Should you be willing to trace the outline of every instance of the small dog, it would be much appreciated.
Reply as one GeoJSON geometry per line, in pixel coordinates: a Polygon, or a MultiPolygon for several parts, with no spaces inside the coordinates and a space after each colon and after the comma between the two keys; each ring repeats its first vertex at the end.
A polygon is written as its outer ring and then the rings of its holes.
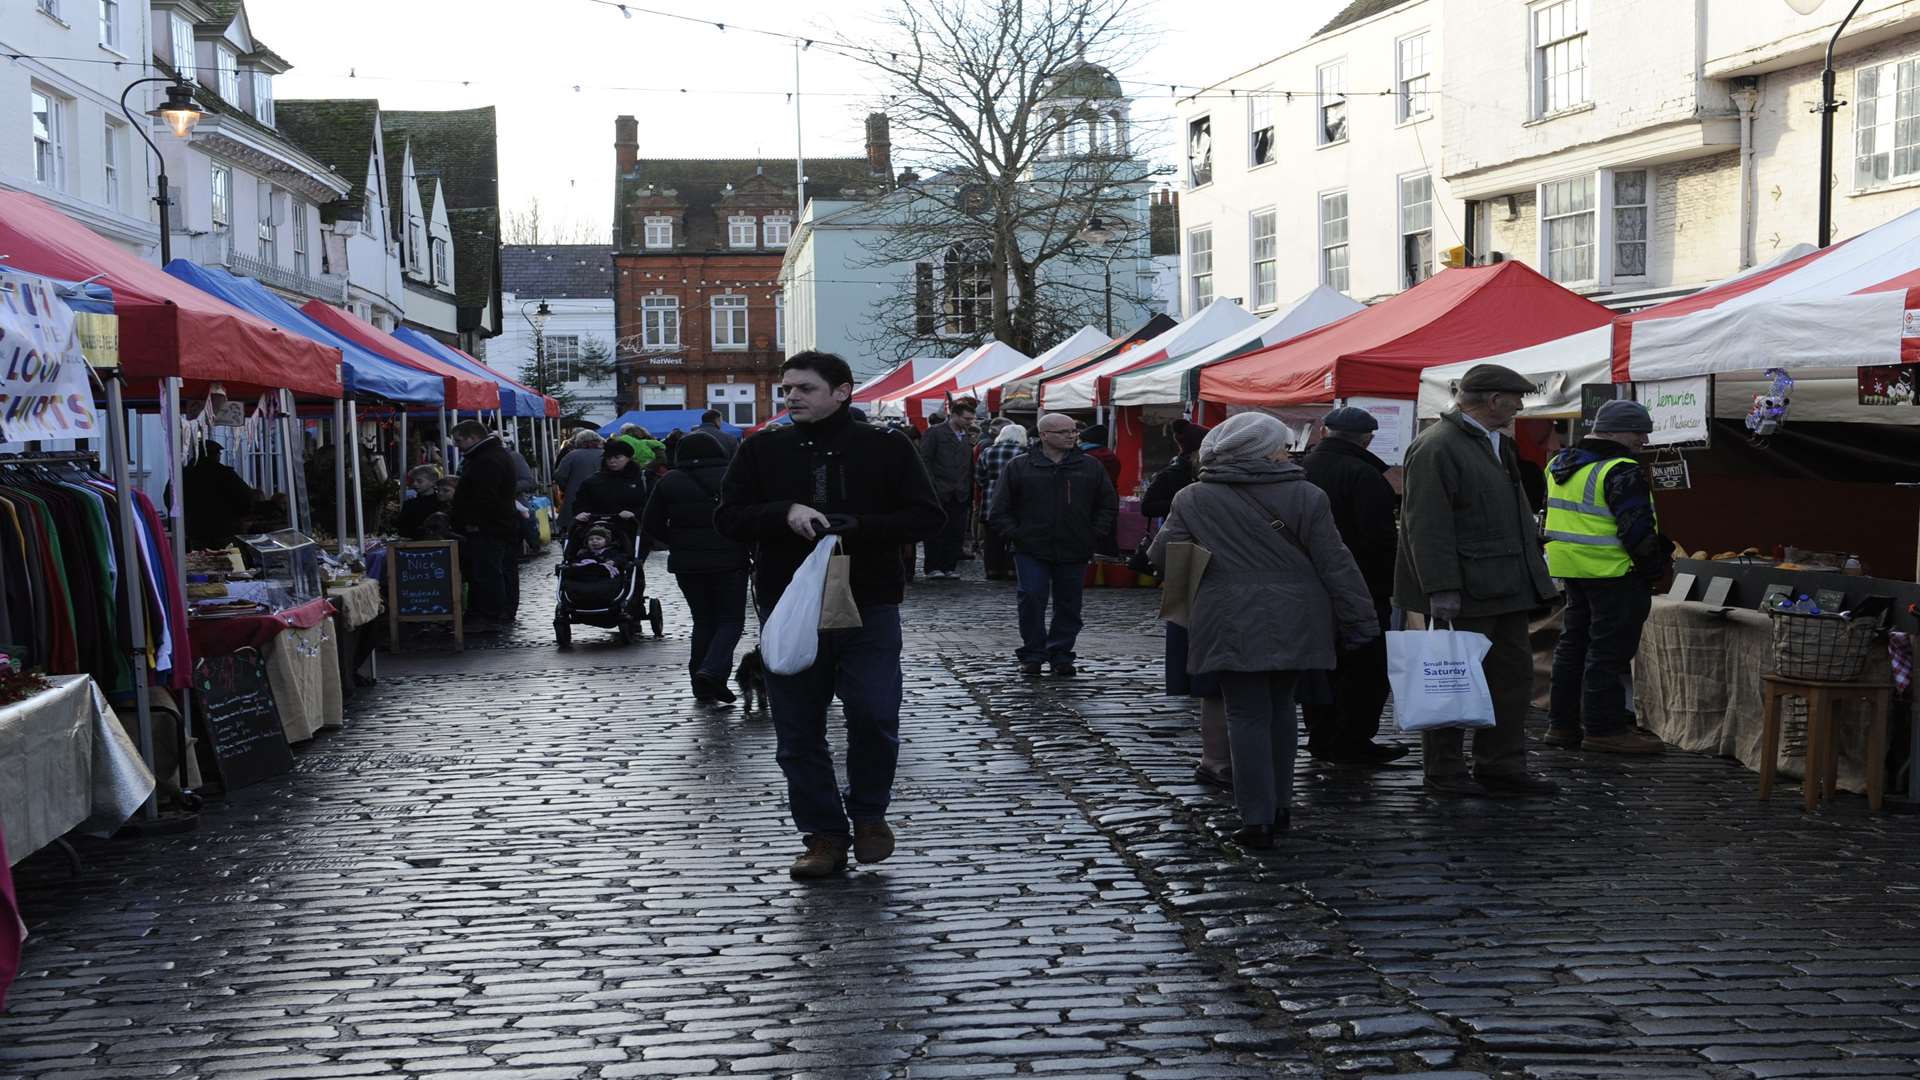
{"type": "Polygon", "coordinates": [[[755,712],[757,698],[760,711],[764,712],[767,707],[766,670],[760,651],[757,647],[741,658],[734,674],[735,682],[739,689],[743,713],[755,712]]]}

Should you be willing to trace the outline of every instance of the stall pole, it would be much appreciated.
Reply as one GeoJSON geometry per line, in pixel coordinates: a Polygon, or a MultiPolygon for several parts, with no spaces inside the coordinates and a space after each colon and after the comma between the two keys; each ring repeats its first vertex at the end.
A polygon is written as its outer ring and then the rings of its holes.
{"type": "Polygon", "coordinates": [[[356,549],[364,558],[365,544],[365,529],[363,496],[362,469],[358,454],[359,444],[357,413],[357,402],[347,401],[347,438],[343,446],[353,454],[352,483],[353,512],[356,540],[356,549]]]}
{"type": "MultiPolygon", "coordinates": [[[[173,501],[173,523],[172,546],[175,562],[174,587],[177,595],[184,598],[187,594],[186,579],[186,542],[182,496],[184,491],[180,455],[177,451],[182,434],[181,399],[182,380],[178,377],[167,377],[165,389],[169,410],[173,420],[173,430],[166,433],[176,450],[170,457],[172,468],[171,481],[176,497],[173,501]]],[[[180,751],[183,759],[182,769],[184,774],[184,756],[187,751],[186,732],[186,718],[191,716],[192,687],[190,679],[187,686],[179,691],[179,709],[182,722],[180,751]]]]}
{"type": "Polygon", "coordinates": [[[412,466],[409,449],[408,436],[408,415],[406,403],[401,403],[399,414],[398,432],[399,451],[398,455],[399,471],[404,493],[406,481],[406,477],[412,466]]]}
{"type": "Polygon", "coordinates": [[[443,403],[438,409],[439,436],[442,453],[440,461],[444,472],[450,476],[453,472],[448,417],[448,410],[443,403]]]}
{"type": "MultiPolygon", "coordinates": [[[[135,527],[134,500],[130,474],[122,380],[117,373],[106,380],[108,403],[107,441],[112,482],[117,492],[116,503],[120,540],[119,563],[128,586],[126,617],[131,645],[128,657],[134,685],[139,749],[149,771],[158,775],[154,741],[146,646],[148,637],[145,620],[143,576],[136,570],[143,562],[135,527]]],[[[158,818],[157,789],[142,805],[141,816],[148,821],[158,818]]],[[[183,738],[177,751],[183,767],[188,747],[183,738]]]]}
{"type": "Polygon", "coordinates": [[[342,434],[346,431],[347,417],[346,402],[340,398],[335,400],[333,429],[335,448],[334,474],[336,489],[336,555],[344,556],[347,531],[347,516],[346,441],[342,434]]]}
{"type": "Polygon", "coordinates": [[[299,437],[294,411],[295,405],[291,391],[283,389],[278,392],[281,414],[279,426],[282,438],[281,458],[288,512],[288,528],[297,532],[300,528],[298,501],[298,489],[294,472],[294,452],[295,439],[299,437]]]}

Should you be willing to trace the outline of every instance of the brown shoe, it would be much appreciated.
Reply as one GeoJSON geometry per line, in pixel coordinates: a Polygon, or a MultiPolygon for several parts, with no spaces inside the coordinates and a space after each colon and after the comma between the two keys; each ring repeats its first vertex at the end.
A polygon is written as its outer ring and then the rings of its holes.
{"type": "Polygon", "coordinates": [[[854,824],[853,849],[855,859],[862,864],[877,863],[883,861],[893,853],[895,848],[895,839],[892,831],[885,820],[854,824]]]}
{"type": "Polygon", "coordinates": [[[1618,734],[1596,736],[1590,734],[1585,737],[1581,745],[1582,750],[1635,755],[1655,755],[1665,752],[1665,744],[1651,733],[1630,729],[1618,734]]]}
{"type": "Polygon", "coordinates": [[[821,879],[846,870],[848,863],[847,853],[851,840],[844,834],[809,834],[805,839],[808,850],[795,860],[790,869],[790,876],[796,879],[821,879]]]}

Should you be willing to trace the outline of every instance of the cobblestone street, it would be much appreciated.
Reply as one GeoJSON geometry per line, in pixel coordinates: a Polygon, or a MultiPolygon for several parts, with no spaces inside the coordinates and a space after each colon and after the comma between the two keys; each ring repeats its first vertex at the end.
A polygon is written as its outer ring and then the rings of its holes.
{"type": "Polygon", "coordinates": [[[529,565],[520,628],[458,654],[426,652],[382,660],[379,685],[348,703],[349,725],[300,748],[296,772],[208,807],[193,834],[83,844],[80,875],[47,850],[15,868],[32,936],[0,1030],[0,1077],[278,1080],[317,1077],[562,1080],[651,1076],[1196,1078],[1279,1076],[1762,1078],[1920,1076],[1920,849],[1910,815],[1870,815],[1857,795],[1807,815],[1792,788],[1761,805],[1755,776],[1729,761],[1678,753],[1642,760],[1549,751],[1534,757],[1564,788],[1556,801],[1454,803],[1425,798],[1417,766],[1362,773],[1301,760],[1293,833],[1262,858],[1223,844],[1237,822],[1229,797],[1194,784],[1195,710],[1160,693],[1161,639],[1150,591],[1090,591],[1077,679],[1023,678],[1012,671],[1012,586],[975,580],[914,585],[906,607],[907,689],[893,859],[827,883],[795,884],[785,871],[795,852],[769,723],[733,710],[694,710],[684,689],[685,609],[656,557],[650,578],[667,605],[667,639],[617,647],[608,633],[581,627],[572,653],[553,649],[546,560],[529,565]]]}

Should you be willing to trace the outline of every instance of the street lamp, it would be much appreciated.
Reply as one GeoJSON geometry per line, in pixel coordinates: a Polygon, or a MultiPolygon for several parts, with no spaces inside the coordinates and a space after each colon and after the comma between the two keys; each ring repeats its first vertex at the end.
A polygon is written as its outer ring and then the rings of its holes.
{"type": "Polygon", "coordinates": [[[193,99],[191,86],[176,76],[143,78],[129,84],[121,94],[120,105],[130,124],[140,134],[154,154],[158,162],[158,192],[154,200],[160,208],[160,260],[163,266],[171,261],[170,232],[170,212],[171,202],[164,158],[146,130],[147,126],[136,121],[128,105],[128,98],[133,89],[144,84],[167,83],[166,102],[144,115],[161,119],[178,138],[186,138],[205,112],[193,99]]]}
{"type": "MultiPolygon", "coordinates": [[[[1078,232],[1078,238],[1085,243],[1096,245],[1109,245],[1121,235],[1122,230],[1117,222],[1096,215],[1091,217],[1085,226],[1078,232]]],[[[1109,337],[1113,335],[1111,264],[1114,256],[1118,251],[1117,247],[1109,247],[1103,266],[1104,328],[1109,337]]]]}
{"type": "MultiPolygon", "coordinates": [[[[1827,45],[1821,78],[1822,98],[1812,109],[1821,115],[1821,130],[1818,217],[1818,246],[1825,249],[1831,242],[1833,146],[1834,134],[1833,129],[1834,115],[1843,103],[1836,100],[1836,76],[1833,59],[1838,40],[1864,0],[1855,0],[1845,17],[1841,19],[1827,45]]],[[[1785,0],[1792,9],[1802,15],[1812,14],[1825,0],[1785,0]]]]}

